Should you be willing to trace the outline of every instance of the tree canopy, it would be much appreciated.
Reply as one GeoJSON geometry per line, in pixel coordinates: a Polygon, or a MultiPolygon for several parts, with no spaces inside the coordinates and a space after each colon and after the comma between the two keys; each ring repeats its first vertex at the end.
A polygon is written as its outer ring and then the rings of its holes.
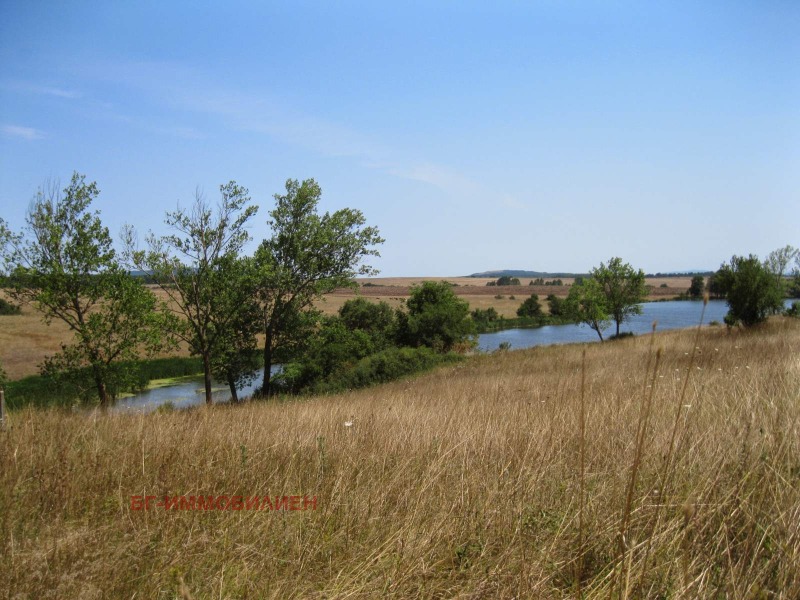
{"type": "Polygon", "coordinates": [[[255,255],[256,277],[256,297],[260,307],[261,332],[264,336],[263,354],[264,362],[264,376],[261,389],[261,395],[270,396],[271,367],[278,351],[291,353],[292,347],[302,343],[308,327],[312,327],[314,318],[313,302],[324,294],[340,287],[354,287],[354,277],[375,275],[378,271],[363,261],[371,256],[379,256],[376,246],[384,242],[376,227],[366,226],[366,219],[360,211],[347,208],[331,213],[319,214],[318,207],[322,192],[315,180],[309,179],[302,182],[290,179],[286,183],[286,195],[275,194],[276,207],[270,212],[269,226],[272,234],[260,244],[255,255]]]}
{"type": "Polygon", "coordinates": [[[240,360],[248,345],[237,328],[247,321],[243,319],[253,295],[242,292],[255,287],[244,279],[246,271],[238,262],[241,250],[250,237],[245,226],[259,208],[251,205],[248,190],[232,181],[220,187],[221,200],[215,211],[198,192],[190,210],[179,208],[166,214],[165,222],[175,233],[159,237],[148,235],[146,251],[136,248],[134,232],[128,228],[126,238],[129,258],[137,268],[147,271],[150,277],[170,299],[163,307],[163,314],[173,317],[169,320],[171,332],[188,345],[191,352],[203,361],[205,398],[207,404],[212,404],[212,374],[215,369],[237,379],[247,375],[242,369],[226,363],[225,358],[240,360]]]}
{"type": "Polygon", "coordinates": [[[757,257],[751,254],[747,257],[733,256],[728,264],[723,264],[717,272],[715,278],[728,303],[729,310],[725,321],[730,325],[740,322],[747,327],[765,321],[770,314],[778,313],[783,307],[783,291],[781,283],[757,257]]]}
{"type": "Polygon", "coordinates": [[[608,261],[607,265],[601,262],[599,266],[591,270],[590,274],[592,279],[596,281],[604,297],[605,311],[616,323],[616,335],[620,335],[620,325],[631,316],[637,314],[641,314],[640,303],[645,300],[647,293],[645,282],[645,274],[641,269],[637,271],[629,263],[623,263],[621,258],[615,257],[608,261]]]}
{"type": "Polygon", "coordinates": [[[458,345],[471,343],[474,332],[474,322],[469,317],[469,306],[467,302],[457,297],[448,283],[444,281],[440,282],[426,281],[420,285],[412,287],[410,297],[406,303],[408,313],[398,313],[398,333],[401,343],[411,346],[427,346],[441,352],[448,352],[458,345]]]}
{"type": "Polygon", "coordinates": [[[611,318],[608,311],[606,297],[603,290],[597,279],[591,278],[582,278],[581,282],[573,284],[564,305],[564,311],[578,321],[587,325],[597,333],[601,341],[603,341],[603,331],[611,325],[611,318]]]}
{"type": "Polygon", "coordinates": [[[542,308],[539,302],[539,298],[537,294],[533,294],[524,301],[517,310],[517,316],[522,317],[536,317],[542,315],[542,308]]]}
{"type": "Polygon", "coordinates": [[[90,206],[99,194],[96,184],[85,182],[85,176],[75,173],[67,187],[60,193],[54,186],[38,191],[28,212],[24,234],[14,235],[3,225],[6,269],[11,273],[9,295],[16,300],[34,304],[48,324],[54,320],[63,321],[74,334],[74,343],[62,346],[61,352],[46,358],[42,371],[76,386],[80,397],[88,398],[93,388],[102,407],[106,407],[124,385],[136,377],[124,363],[137,357],[141,351],[152,353],[162,348],[165,340],[162,335],[163,323],[155,313],[156,297],[120,267],[107,227],[103,226],[98,212],[91,212],[90,206]]]}

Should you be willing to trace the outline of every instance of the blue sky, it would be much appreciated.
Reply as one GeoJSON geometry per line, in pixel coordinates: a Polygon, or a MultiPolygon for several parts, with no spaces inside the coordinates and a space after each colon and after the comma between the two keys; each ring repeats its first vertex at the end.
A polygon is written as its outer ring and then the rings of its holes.
{"type": "Polygon", "coordinates": [[[219,185],[233,179],[248,189],[261,210],[250,231],[257,240],[266,236],[267,211],[287,178],[315,178],[323,188],[323,209],[360,208],[387,240],[375,265],[387,276],[446,276],[502,268],[581,272],[616,255],[649,272],[714,268],[733,254],[764,254],[784,244],[800,245],[800,2],[711,2],[375,2],[37,2],[0,0],[0,215],[19,230],[33,193],[48,179],[66,183],[74,170],[97,182],[102,193],[96,205],[114,234],[126,223],[163,233],[163,211],[191,203],[197,188],[214,201],[219,185]]]}

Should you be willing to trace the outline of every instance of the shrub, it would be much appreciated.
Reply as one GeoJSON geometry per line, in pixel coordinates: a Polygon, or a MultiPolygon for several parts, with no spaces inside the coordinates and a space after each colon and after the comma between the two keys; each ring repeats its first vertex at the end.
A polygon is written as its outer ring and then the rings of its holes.
{"type": "Polygon", "coordinates": [[[397,316],[398,324],[397,340],[399,344],[413,347],[424,346],[446,352],[463,343],[472,340],[474,333],[474,322],[469,318],[469,304],[455,295],[451,286],[444,282],[439,283],[427,281],[420,286],[412,287],[410,298],[406,301],[407,313],[399,312],[397,316]]]}
{"type": "Polygon", "coordinates": [[[490,307],[486,309],[475,308],[470,314],[474,322],[478,322],[485,323],[492,322],[496,321],[499,317],[499,315],[494,307],[490,307]]]}
{"type": "Polygon", "coordinates": [[[332,393],[349,389],[354,389],[387,382],[409,375],[431,369],[438,365],[455,362],[462,359],[461,355],[451,354],[440,354],[427,347],[417,348],[390,348],[381,352],[366,357],[357,362],[351,369],[337,373],[326,379],[312,386],[311,391],[315,393],[332,393]]]}
{"type": "Polygon", "coordinates": [[[566,314],[565,300],[558,297],[553,294],[549,294],[546,299],[548,303],[549,311],[552,316],[562,316],[566,314]]]}
{"type": "Polygon", "coordinates": [[[764,321],[768,316],[783,311],[783,291],[778,281],[763,265],[755,255],[748,257],[733,256],[729,264],[724,265],[717,271],[715,279],[728,302],[729,311],[724,320],[730,327],[740,321],[747,327],[764,321]]]}
{"type": "Polygon", "coordinates": [[[13,304],[2,298],[0,298],[0,315],[17,315],[21,314],[21,310],[20,306],[13,304]]]}
{"type": "Polygon", "coordinates": [[[496,282],[496,286],[507,286],[520,285],[520,280],[517,278],[509,276],[501,276],[496,282]]]}
{"type": "Polygon", "coordinates": [[[692,278],[690,287],[688,291],[689,296],[695,299],[702,298],[705,290],[705,279],[702,275],[697,275],[692,278]]]}
{"type": "Polygon", "coordinates": [[[536,317],[542,315],[541,306],[537,294],[533,294],[521,304],[517,311],[517,316],[522,317],[536,317]]]}

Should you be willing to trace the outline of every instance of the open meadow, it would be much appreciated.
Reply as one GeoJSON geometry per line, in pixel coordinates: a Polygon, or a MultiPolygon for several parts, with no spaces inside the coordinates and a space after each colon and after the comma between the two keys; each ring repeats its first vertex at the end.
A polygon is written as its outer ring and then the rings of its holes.
{"type": "Polygon", "coordinates": [[[661,333],[602,344],[545,347],[476,357],[422,376],[343,395],[149,414],[142,416],[26,409],[12,413],[7,431],[0,432],[0,598],[27,598],[577,598],[799,598],[800,587],[800,321],[778,317],[759,327],[730,333],[719,327],[661,333]],[[214,498],[203,510],[186,506],[142,508],[132,496],[214,498]],[[297,510],[264,510],[263,496],[283,498],[297,510]],[[251,509],[257,495],[261,510],[251,509]]]}

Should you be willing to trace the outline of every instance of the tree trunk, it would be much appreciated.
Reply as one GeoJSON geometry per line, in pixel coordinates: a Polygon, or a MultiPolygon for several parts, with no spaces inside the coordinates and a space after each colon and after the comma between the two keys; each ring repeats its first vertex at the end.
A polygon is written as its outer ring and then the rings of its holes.
{"type": "Polygon", "coordinates": [[[237,392],[235,379],[228,373],[228,382],[231,394],[231,403],[238,403],[239,401],[237,392]]]}
{"type": "Polygon", "coordinates": [[[272,361],[272,331],[270,326],[266,331],[263,356],[264,360],[264,372],[261,392],[260,395],[265,398],[269,398],[270,392],[271,371],[272,361]]]}
{"type": "Polygon", "coordinates": [[[94,377],[97,390],[100,401],[100,406],[103,411],[107,410],[110,403],[110,399],[106,385],[98,366],[94,365],[93,368],[94,377]]]}
{"type": "Polygon", "coordinates": [[[207,405],[213,405],[212,394],[212,376],[211,371],[210,358],[207,353],[203,355],[204,379],[205,397],[205,401],[207,405]]]}
{"type": "Polygon", "coordinates": [[[616,322],[616,337],[619,337],[620,331],[620,322],[618,319],[616,322]]]}
{"type": "Polygon", "coordinates": [[[604,340],[602,334],[601,327],[600,329],[599,323],[595,323],[592,327],[597,333],[599,337],[601,342],[605,341],[604,340]]]}

